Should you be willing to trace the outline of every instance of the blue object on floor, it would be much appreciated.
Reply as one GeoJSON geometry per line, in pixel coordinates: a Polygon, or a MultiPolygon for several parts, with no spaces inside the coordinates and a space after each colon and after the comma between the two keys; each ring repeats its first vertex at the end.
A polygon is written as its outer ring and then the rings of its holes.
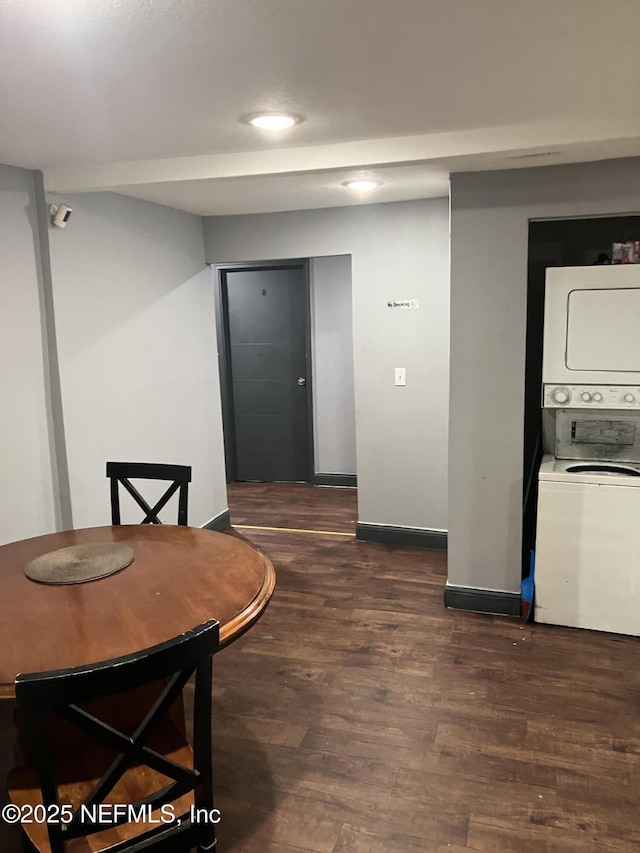
{"type": "Polygon", "coordinates": [[[530,570],[528,576],[523,579],[521,585],[521,612],[523,620],[525,623],[533,620],[535,588],[534,578],[535,562],[535,552],[533,549],[530,553],[530,570]]]}

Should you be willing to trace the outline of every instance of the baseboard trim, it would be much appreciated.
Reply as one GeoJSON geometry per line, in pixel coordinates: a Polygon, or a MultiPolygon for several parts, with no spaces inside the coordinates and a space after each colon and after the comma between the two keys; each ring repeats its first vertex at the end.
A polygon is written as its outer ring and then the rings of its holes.
{"type": "Polygon", "coordinates": [[[229,508],[212,519],[203,526],[204,529],[220,532],[223,532],[231,527],[230,514],[229,508]]]}
{"type": "Polygon", "coordinates": [[[399,546],[412,546],[425,548],[433,550],[447,550],[447,532],[443,531],[372,524],[358,522],[356,526],[356,539],[366,541],[399,546]]]}
{"type": "Polygon", "coordinates": [[[521,616],[521,594],[494,590],[488,590],[454,586],[446,584],[444,594],[444,601],[445,607],[476,612],[510,616],[521,616]]]}
{"type": "Polygon", "coordinates": [[[353,474],[321,473],[315,473],[313,479],[313,484],[323,486],[332,486],[353,487],[357,487],[357,475],[353,474]]]}

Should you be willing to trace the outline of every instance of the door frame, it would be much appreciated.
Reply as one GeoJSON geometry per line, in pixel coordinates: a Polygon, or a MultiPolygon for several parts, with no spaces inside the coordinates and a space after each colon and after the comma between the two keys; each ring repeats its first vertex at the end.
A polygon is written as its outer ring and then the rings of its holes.
{"type": "Polygon", "coordinates": [[[307,482],[313,483],[315,474],[313,415],[314,415],[312,369],[310,264],[308,259],[288,259],[278,261],[225,263],[212,265],[215,272],[215,286],[214,290],[221,400],[226,476],[226,483],[234,482],[237,478],[237,460],[235,436],[235,413],[233,393],[227,291],[227,273],[232,272],[255,272],[284,269],[298,269],[302,272],[305,308],[305,353],[308,462],[307,482]]]}

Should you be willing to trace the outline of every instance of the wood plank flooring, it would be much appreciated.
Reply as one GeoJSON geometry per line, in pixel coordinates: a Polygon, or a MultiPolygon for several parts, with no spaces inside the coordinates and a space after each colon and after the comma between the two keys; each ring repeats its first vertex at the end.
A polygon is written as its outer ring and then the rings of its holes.
{"type": "MultiPolygon", "coordinates": [[[[518,620],[445,610],[442,601],[447,554],[415,548],[396,548],[356,541],[353,537],[251,529],[247,526],[329,530],[353,533],[357,514],[355,490],[235,483],[229,491],[232,520],[243,527],[237,532],[271,555],[278,577],[276,592],[263,618],[245,636],[214,658],[214,732],[217,805],[222,812],[217,853],[622,853],[640,850],[640,659],[637,639],[541,625],[522,626],[518,620]]],[[[16,828],[0,824],[0,852],[20,851],[16,828]]]]}
{"type": "MultiPolygon", "coordinates": [[[[275,595],[264,617],[245,637],[215,657],[215,747],[217,804],[221,810],[218,853],[460,853],[471,850],[498,853],[574,853],[638,851],[640,843],[640,669],[637,639],[540,625],[522,626],[517,620],[444,610],[442,599],[447,555],[416,548],[395,548],[324,535],[241,528],[240,533],[271,556],[279,578],[275,595]]],[[[241,525],[354,531],[356,491],[280,485],[234,484],[229,493],[232,521],[241,525]]]]}
{"type": "Polygon", "coordinates": [[[357,499],[356,490],[351,488],[314,487],[299,483],[293,484],[235,483],[227,487],[233,526],[237,528],[243,525],[273,526],[279,528],[313,529],[324,531],[355,533],[357,517],[357,499]]]}

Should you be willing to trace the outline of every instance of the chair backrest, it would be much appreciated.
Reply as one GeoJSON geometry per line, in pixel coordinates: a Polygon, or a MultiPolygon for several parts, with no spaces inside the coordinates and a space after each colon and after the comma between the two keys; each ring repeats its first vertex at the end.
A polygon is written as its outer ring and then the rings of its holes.
{"type": "MultiPolygon", "coordinates": [[[[219,623],[212,619],[185,634],[162,644],[119,658],[71,669],[19,675],[15,683],[18,716],[30,765],[37,771],[45,814],[58,805],[58,772],[69,782],[69,766],[61,768],[52,739],[52,724],[58,718],[81,730],[88,745],[108,748],[113,760],[77,807],[68,823],[47,823],[52,853],[64,853],[67,840],[104,831],[104,812],[99,808],[125,774],[142,769],[142,777],[148,785],[150,770],[160,774],[160,787],[127,805],[126,813],[109,819],[111,827],[126,823],[142,808],[153,810],[193,792],[193,807],[211,812],[213,807],[211,722],[212,656],[219,646],[219,623]],[[192,739],[193,747],[193,766],[185,766],[162,753],[154,740],[163,723],[169,725],[172,707],[181,695],[183,687],[195,671],[195,688],[192,739]],[[151,702],[153,707],[126,709],[136,718],[127,722],[127,733],[100,717],[100,701],[116,696],[123,702],[127,692],[159,681],[151,702]]],[[[185,820],[178,824],[162,825],[149,836],[159,835],[164,844],[172,832],[185,842],[201,843],[204,830],[207,848],[216,841],[212,827],[204,828],[185,820]]],[[[137,836],[117,850],[137,850],[141,838],[137,836]]],[[[125,779],[125,791],[131,784],[125,779]]]]}
{"type": "Polygon", "coordinates": [[[111,497],[112,525],[121,525],[119,485],[120,483],[146,514],[141,523],[161,524],[158,514],[178,490],[178,525],[187,525],[188,485],[191,481],[192,470],[190,466],[149,463],[107,462],[106,473],[111,482],[111,497]],[[170,485],[160,498],[152,507],[131,483],[130,479],[139,479],[171,481],[170,485]]]}

